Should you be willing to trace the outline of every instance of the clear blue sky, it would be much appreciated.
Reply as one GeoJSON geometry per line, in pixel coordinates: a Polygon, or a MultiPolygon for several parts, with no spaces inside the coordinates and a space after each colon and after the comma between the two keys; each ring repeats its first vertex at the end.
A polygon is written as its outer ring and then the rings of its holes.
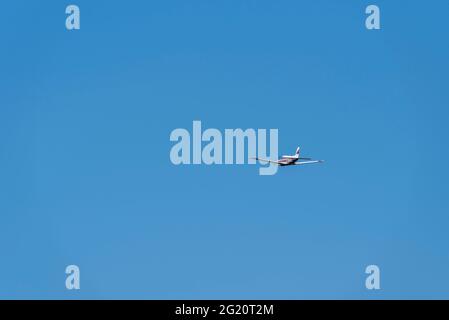
{"type": "Polygon", "coordinates": [[[448,163],[449,53],[449,1],[268,1],[252,0],[214,1],[72,1],[81,7],[81,31],[70,32],[65,29],[65,8],[69,1],[17,1],[2,2],[0,17],[0,297],[43,298],[449,298],[449,167],[448,163]],[[191,128],[193,120],[201,120],[206,128],[278,128],[280,154],[291,154],[299,144],[306,155],[327,160],[322,166],[283,168],[274,177],[259,176],[257,166],[172,166],[169,157],[169,133],[176,128],[191,128]],[[373,3],[381,7],[382,31],[365,30],[365,7],[373,3]],[[380,266],[382,291],[368,292],[364,287],[366,265],[380,266]],[[65,290],[65,267],[71,263],[81,267],[81,291],[65,290]]]}

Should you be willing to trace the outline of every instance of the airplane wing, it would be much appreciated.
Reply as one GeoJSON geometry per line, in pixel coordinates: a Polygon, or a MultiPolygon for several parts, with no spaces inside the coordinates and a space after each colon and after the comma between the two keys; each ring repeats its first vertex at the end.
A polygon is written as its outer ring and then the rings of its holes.
{"type": "Polygon", "coordinates": [[[322,160],[313,160],[311,161],[307,161],[297,162],[293,164],[295,165],[299,165],[312,164],[325,162],[322,160]]]}
{"type": "Polygon", "coordinates": [[[252,158],[258,161],[260,161],[270,163],[279,164],[279,161],[275,161],[261,158],[252,158]]]}

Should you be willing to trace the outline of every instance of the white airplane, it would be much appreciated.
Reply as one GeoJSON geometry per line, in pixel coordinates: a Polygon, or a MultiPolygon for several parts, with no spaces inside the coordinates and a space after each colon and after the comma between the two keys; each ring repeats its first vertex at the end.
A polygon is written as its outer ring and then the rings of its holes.
{"type": "Polygon", "coordinates": [[[310,158],[306,158],[300,157],[300,147],[297,147],[295,155],[291,156],[286,155],[282,156],[279,160],[275,161],[266,159],[256,158],[255,159],[262,162],[273,163],[274,163],[280,166],[301,165],[310,164],[321,163],[325,161],[323,160],[313,160],[310,158]],[[307,160],[305,161],[298,161],[300,160],[307,160]]]}

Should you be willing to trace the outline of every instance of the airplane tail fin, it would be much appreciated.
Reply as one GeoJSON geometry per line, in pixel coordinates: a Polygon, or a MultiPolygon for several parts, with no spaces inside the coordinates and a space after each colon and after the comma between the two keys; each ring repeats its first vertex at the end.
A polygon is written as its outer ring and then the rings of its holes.
{"type": "Polygon", "coordinates": [[[295,153],[298,158],[299,158],[300,154],[300,147],[298,146],[296,150],[296,153],[295,153]]]}

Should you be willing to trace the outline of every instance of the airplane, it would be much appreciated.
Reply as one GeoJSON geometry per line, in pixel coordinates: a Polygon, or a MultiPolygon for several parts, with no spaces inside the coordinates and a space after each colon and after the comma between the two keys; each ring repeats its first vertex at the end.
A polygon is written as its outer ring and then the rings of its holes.
{"type": "Polygon", "coordinates": [[[279,160],[275,161],[266,159],[258,158],[253,158],[256,160],[263,162],[272,163],[276,164],[280,166],[301,165],[310,164],[321,163],[325,161],[323,160],[313,160],[309,158],[300,157],[300,147],[297,147],[295,155],[291,156],[286,155],[282,156],[279,160]],[[300,160],[307,160],[305,161],[298,161],[300,160]]]}

